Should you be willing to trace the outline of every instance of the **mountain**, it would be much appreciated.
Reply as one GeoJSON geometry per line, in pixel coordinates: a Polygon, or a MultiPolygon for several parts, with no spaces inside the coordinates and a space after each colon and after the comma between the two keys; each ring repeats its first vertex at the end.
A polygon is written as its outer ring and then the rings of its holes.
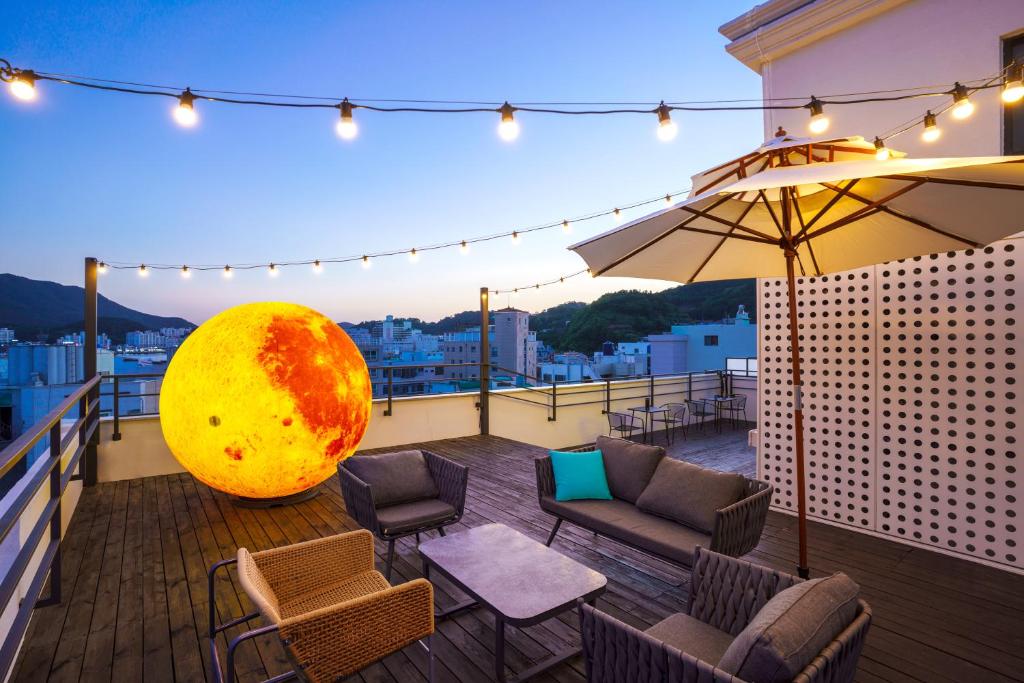
{"type": "MultiPolygon", "coordinates": [[[[83,311],[84,291],[82,287],[62,285],[54,282],[35,280],[3,272],[0,276],[0,327],[14,328],[19,338],[26,341],[51,340],[70,332],[77,332],[83,330],[83,311]]],[[[125,332],[134,330],[157,329],[163,327],[194,327],[193,323],[179,317],[166,317],[147,314],[131,309],[100,295],[98,299],[99,332],[108,334],[115,343],[123,342],[125,332]]]]}

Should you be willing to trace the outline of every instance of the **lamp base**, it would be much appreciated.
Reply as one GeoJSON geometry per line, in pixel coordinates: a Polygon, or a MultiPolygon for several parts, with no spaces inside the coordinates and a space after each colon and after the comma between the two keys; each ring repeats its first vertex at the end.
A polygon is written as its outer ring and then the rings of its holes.
{"type": "Polygon", "coordinates": [[[232,495],[230,498],[233,504],[240,507],[258,509],[262,509],[286,506],[306,501],[311,499],[319,495],[319,487],[313,487],[304,491],[290,495],[268,498],[254,498],[232,495]]]}

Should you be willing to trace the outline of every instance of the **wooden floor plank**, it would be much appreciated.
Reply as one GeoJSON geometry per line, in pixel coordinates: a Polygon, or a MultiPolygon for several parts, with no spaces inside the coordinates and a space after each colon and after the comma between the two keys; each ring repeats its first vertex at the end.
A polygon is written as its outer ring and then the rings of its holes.
{"type": "MultiPolygon", "coordinates": [[[[324,483],[315,499],[288,507],[256,510],[236,506],[230,499],[183,474],[99,485],[85,492],[64,543],[63,603],[36,611],[14,680],[97,680],[192,681],[208,679],[206,566],[219,559],[233,556],[238,546],[261,550],[359,528],[346,513],[335,478],[324,483]]],[[[884,681],[1024,680],[1024,637],[1019,626],[1024,618],[1024,577],[839,528],[812,523],[810,562],[814,576],[842,570],[862,585],[862,593],[872,604],[875,617],[856,680],[872,683],[884,681]]],[[[542,541],[552,521],[537,505],[533,459],[546,450],[506,439],[482,436],[415,444],[470,466],[466,515],[453,531],[498,521],[542,541]]],[[[599,608],[641,629],[685,608],[690,575],[686,571],[566,523],[553,547],[606,575],[610,581],[599,608]]],[[[479,609],[440,624],[435,639],[439,682],[490,680],[493,663],[494,618],[479,609]]],[[[750,474],[754,466],[753,450],[746,446],[746,429],[726,429],[721,434],[710,428],[666,444],[669,455],[706,466],[750,474]]],[[[509,630],[508,667],[513,674],[564,645],[579,643],[575,615],[568,614],[535,627],[509,630]]],[[[760,546],[747,559],[790,572],[797,553],[793,517],[771,512],[760,546]]],[[[422,647],[414,644],[363,671],[352,681],[386,683],[425,680],[427,659],[422,647]]],[[[239,663],[243,681],[284,671],[289,664],[279,643],[270,635],[249,648],[239,663]]],[[[230,571],[218,583],[217,611],[221,619],[240,615],[252,607],[230,571]]],[[[421,569],[414,538],[398,542],[394,583],[419,577],[421,569]]],[[[539,678],[542,683],[576,683],[584,679],[580,656],[539,678]]],[[[447,581],[435,582],[438,604],[450,604],[461,596],[447,581]]],[[[381,565],[386,547],[378,542],[375,551],[381,565]]]]}

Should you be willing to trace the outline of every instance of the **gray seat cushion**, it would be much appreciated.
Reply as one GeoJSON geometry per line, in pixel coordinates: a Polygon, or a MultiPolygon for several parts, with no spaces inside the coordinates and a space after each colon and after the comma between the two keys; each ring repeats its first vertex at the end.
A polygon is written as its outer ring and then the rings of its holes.
{"type": "Polygon", "coordinates": [[[746,485],[745,479],[741,475],[713,470],[670,458],[664,458],[658,466],[650,482],[637,500],[637,507],[646,512],[672,519],[709,534],[713,532],[716,510],[727,507],[742,498],[746,485]]]}
{"type": "Polygon", "coordinates": [[[733,641],[733,636],[686,614],[677,613],[656,624],[644,632],[661,641],[710,664],[716,666],[733,641]]]}
{"type": "Polygon", "coordinates": [[[720,668],[742,679],[762,683],[773,683],[791,680],[813,660],[856,616],[859,587],[846,574],[838,573],[829,577],[803,582],[778,593],[757,613],[744,630],[739,633],[719,662],[720,668]]]}
{"type": "Polygon", "coordinates": [[[659,555],[686,566],[692,566],[693,553],[697,545],[709,546],[710,536],[670,520],[645,513],[623,500],[584,500],[560,502],[546,496],[541,501],[542,509],[579,525],[643,550],[659,555]]]}
{"type": "Polygon", "coordinates": [[[375,507],[383,507],[400,503],[438,497],[438,491],[423,454],[418,449],[384,454],[355,456],[344,461],[343,466],[371,487],[375,507]]]}
{"type": "Polygon", "coordinates": [[[650,481],[659,463],[665,456],[665,450],[661,447],[635,443],[624,439],[602,436],[597,436],[595,447],[602,453],[606,476],[610,491],[613,496],[631,503],[636,503],[637,499],[650,481]]]}
{"type": "Polygon", "coordinates": [[[390,534],[399,533],[441,522],[456,517],[456,511],[454,507],[438,499],[427,499],[417,501],[402,503],[377,509],[377,518],[383,532],[390,534]]]}

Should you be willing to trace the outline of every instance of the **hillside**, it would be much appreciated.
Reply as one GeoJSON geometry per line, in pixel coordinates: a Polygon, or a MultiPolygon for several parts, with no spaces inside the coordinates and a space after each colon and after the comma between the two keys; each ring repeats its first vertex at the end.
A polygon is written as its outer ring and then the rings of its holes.
{"type": "MultiPolygon", "coordinates": [[[[0,327],[13,328],[21,341],[53,340],[62,334],[81,331],[83,327],[83,309],[84,291],[82,287],[62,285],[54,282],[36,280],[5,273],[0,275],[0,327]]],[[[123,342],[125,332],[140,329],[157,329],[161,327],[187,327],[195,325],[181,317],[166,317],[147,314],[131,309],[100,295],[98,301],[99,332],[107,333],[116,342],[123,342]]]]}

